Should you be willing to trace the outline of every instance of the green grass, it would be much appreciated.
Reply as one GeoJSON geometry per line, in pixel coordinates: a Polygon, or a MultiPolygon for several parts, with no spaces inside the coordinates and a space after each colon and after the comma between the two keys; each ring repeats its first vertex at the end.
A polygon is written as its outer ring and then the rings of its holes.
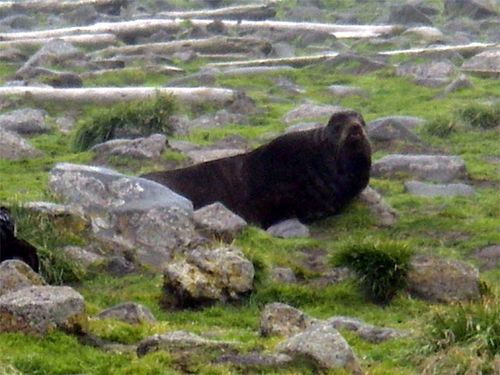
{"type": "MultiPolygon", "coordinates": [[[[216,85],[244,90],[255,101],[260,112],[250,117],[248,126],[232,124],[216,129],[195,131],[188,136],[175,138],[207,145],[231,135],[243,136],[254,147],[280,133],[287,127],[280,118],[305,98],[319,103],[340,105],[359,110],[367,121],[390,115],[408,115],[421,117],[428,122],[419,131],[419,137],[436,152],[460,156],[465,160],[469,181],[477,189],[474,197],[424,198],[411,196],[404,192],[403,179],[372,179],[371,183],[399,213],[398,222],[391,228],[380,227],[363,204],[354,202],[340,214],[311,225],[312,239],[277,239],[254,227],[248,228],[233,241],[256,266],[255,292],[246,300],[237,304],[218,304],[199,310],[165,311],[159,307],[163,277],[145,272],[117,278],[92,270],[81,273],[65,260],[52,258],[60,246],[84,243],[85,234],[78,228],[59,223],[53,226],[44,219],[16,212],[20,225],[19,235],[40,247],[43,260],[47,266],[46,276],[54,283],[71,280],[71,284],[85,297],[87,311],[91,316],[117,303],[132,301],[146,305],[158,319],[157,323],[134,326],[112,320],[90,321],[91,333],[103,339],[130,344],[152,334],[181,329],[218,339],[241,341],[241,351],[265,350],[271,353],[281,338],[262,338],[258,335],[260,310],[266,303],[279,301],[291,304],[316,318],[324,319],[334,315],[346,315],[362,319],[369,323],[409,331],[409,337],[374,345],[363,341],[351,332],[341,331],[368,374],[395,374],[452,373],[455,363],[464,368],[487,368],[487,355],[478,359],[477,350],[483,350],[486,331],[481,331],[478,338],[470,332],[446,346],[435,346],[441,338],[425,331],[434,322],[427,303],[409,298],[401,292],[384,308],[367,302],[354,280],[317,288],[310,281],[319,275],[305,262],[308,255],[322,251],[325,259],[339,252],[346,243],[361,243],[368,238],[374,242],[402,241],[419,253],[434,254],[469,262],[471,254],[477,248],[500,243],[498,193],[500,170],[491,158],[500,157],[500,134],[496,128],[468,123],[457,121],[451,132],[440,124],[432,131],[427,131],[435,118],[454,119],[458,110],[475,106],[498,97],[500,81],[472,77],[473,86],[437,99],[438,90],[417,86],[405,79],[396,76],[388,69],[366,75],[352,76],[321,65],[288,72],[283,75],[305,89],[305,94],[298,97],[275,86],[276,74],[235,77],[218,75],[216,85]],[[357,85],[369,93],[369,97],[333,99],[326,88],[332,84],[357,85]],[[269,273],[272,266],[291,267],[299,278],[298,284],[279,284],[270,280],[269,273]],[[430,342],[433,350],[424,355],[420,353],[430,342]],[[281,97],[283,101],[275,102],[269,97],[281,97]]],[[[27,337],[20,334],[0,334],[0,373],[53,374],[83,373],[90,374],[168,374],[185,373],[224,374],[241,373],[241,368],[207,364],[207,358],[199,357],[188,363],[170,353],[160,352],[139,358],[132,353],[112,353],[81,345],[75,338],[56,332],[44,338],[27,337]]],[[[54,131],[27,140],[43,153],[35,159],[18,161],[0,160],[0,201],[16,205],[33,200],[53,200],[47,192],[48,173],[56,162],[91,163],[92,153],[73,151],[69,137],[54,131]]],[[[84,81],[86,86],[152,84],[160,77],[131,67],[117,76],[109,75],[84,81]]],[[[161,169],[163,164],[171,161],[182,162],[182,154],[167,150],[157,165],[116,159],[114,166],[124,171],[143,172],[145,168],[161,169]]],[[[440,310],[444,325],[462,327],[464,313],[454,306],[443,306],[440,310]]],[[[298,367],[264,370],[258,373],[312,373],[310,369],[298,367]]],[[[500,271],[492,270],[481,275],[491,286],[500,283],[500,271]]],[[[354,1],[324,1],[335,10],[347,10],[354,1]]],[[[52,104],[44,106],[53,118],[68,109],[52,104]]],[[[13,73],[12,67],[0,63],[0,80],[13,73]]],[[[482,306],[463,306],[465,311],[479,317],[482,306]]],[[[81,111],[78,120],[87,119],[92,111],[101,112],[95,107],[81,111]]],[[[200,61],[181,66],[188,72],[198,71],[200,61]]],[[[209,105],[197,108],[200,114],[213,110],[209,105]]],[[[370,19],[371,2],[362,18],[370,19]]],[[[388,152],[378,151],[375,160],[388,152]]],[[[289,6],[299,2],[286,0],[289,6]]],[[[373,47],[360,45],[360,49],[373,47]]],[[[179,106],[179,111],[189,111],[179,106]]]]}

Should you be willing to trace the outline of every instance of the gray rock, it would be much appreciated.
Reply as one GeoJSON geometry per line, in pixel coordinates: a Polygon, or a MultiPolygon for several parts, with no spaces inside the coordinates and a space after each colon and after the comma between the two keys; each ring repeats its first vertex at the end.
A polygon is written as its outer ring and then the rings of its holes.
{"type": "Polygon", "coordinates": [[[458,179],[462,179],[466,177],[465,163],[459,156],[433,155],[411,155],[393,154],[384,157],[373,164],[371,172],[372,176],[377,177],[395,177],[400,174],[408,175],[415,178],[437,182],[447,182],[458,179]]]}
{"type": "Polygon", "coordinates": [[[131,302],[126,302],[112,307],[104,310],[97,314],[96,317],[98,319],[114,319],[122,321],[131,324],[152,323],[157,321],[149,309],[143,305],[131,302]]]}
{"type": "Polygon", "coordinates": [[[112,275],[116,277],[122,277],[132,273],[137,269],[134,264],[131,260],[127,259],[123,256],[117,255],[118,256],[113,256],[106,260],[105,267],[104,266],[105,271],[112,275]]]}
{"type": "Polygon", "coordinates": [[[433,60],[422,63],[406,62],[398,66],[396,70],[396,75],[406,77],[412,78],[416,84],[432,87],[436,87],[448,83],[453,75],[456,73],[456,68],[449,60],[439,60],[437,61],[433,60]]]}
{"type": "Polygon", "coordinates": [[[472,256],[479,261],[481,270],[491,270],[500,267],[500,245],[491,245],[493,246],[488,246],[477,250],[472,256]]]}
{"type": "Polygon", "coordinates": [[[469,78],[466,76],[462,74],[445,87],[444,92],[444,94],[449,94],[449,93],[461,90],[465,88],[471,88],[473,85],[469,78]]]}
{"type": "Polygon", "coordinates": [[[317,320],[310,317],[301,311],[286,304],[280,303],[272,303],[264,306],[260,318],[260,332],[262,336],[280,335],[285,336],[292,336],[303,331],[318,322],[317,320]]]}
{"type": "Polygon", "coordinates": [[[69,134],[73,128],[75,124],[75,120],[72,116],[64,115],[63,116],[56,118],[55,122],[57,127],[61,132],[65,134],[69,134]]]}
{"type": "Polygon", "coordinates": [[[364,74],[388,67],[387,63],[381,60],[377,60],[348,52],[349,53],[341,53],[333,58],[329,59],[321,64],[329,68],[334,69],[340,73],[345,74],[350,74],[355,75],[364,74]]]}
{"type": "Polygon", "coordinates": [[[218,301],[226,301],[239,299],[253,289],[254,265],[237,249],[230,247],[222,247],[215,249],[198,249],[190,251],[185,258],[168,264],[164,272],[164,292],[163,299],[165,306],[174,308],[198,306],[212,303],[218,301]]]}
{"type": "Polygon", "coordinates": [[[413,36],[417,38],[426,42],[436,42],[444,40],[444,34],[438,29],[434,27],[424,26],[419,27],[415,27],[407,29],[402,35],[409,36],[413,36]]]}
{"type": "Polygon", "coordinates": [[[248,225],[245,220],[228,209],[221,202],[216,202],[194,211],[193,218],[196,228],[204,234],[222,239],[227,242],[231,242],[237,234],[243,230],[248,225]]]}
{"type": "Polygon", "coordinates": [[[319,369],[344,369],[353,374],[360,375],[363,373],[358,360],[346,341],[333,326],[326,324],[318,324],[311,327],[306,330],[291,337],[278,345],[277,350],[291,356],[297,361],[301,362],[305,359],[310,362],[319,369]]]}
{"type": "Polygon", "coordinates": [[[382,196],[375,190],[369,186],[368,186],[359,194],[358,199],[366,205],[367,205],[369,209],[376,221],[377,225],[384,226],[388,227],[394,225],[397,220],[397,213],[390,205],[386,203],[382,196]]]}
{"type": "Polygon", "coordinates": [[[269,234],[275,237],[284,238],[310,237],[310,232],[307,226],[303,224],[297,219],[288,219],[272,225],[265,231],[269,234]]]}
{"type": "Polygon", "coordinates": [[[14,132],[21,135],[28,135],[44,133],[50,130],[49,129],[45,122],[46,111],[38,109],[25,108],[23,109],[14,110],[0,115],[0,128],[5,130],[14,132]]]}
{"type": "Polygon", "coordinates": [[[479,273],[477,269],[470,265],[456,261],[433,256],[421,256],[415,258],[412,262],[412,269],[409,273],[407,290],[414,296],[432,302],[450,302],[474,300],[480,298],[479,277],[479,273]]]}
{"type": "Polygon", "coordinates": [[[130,252],[142,263],[160,268],[163,262],[171,260],[174,251],[178,251],[189,244],[195,233],[191,220],[192,214],[192,205],[190,201],[155,182],[140,178],[126,176],[109,169],[62,163],[56,165],[51,171],[49,177],[49,190],[67,204],[83,212],[91,219],[93,233],[98,239],[130,252]]]}
{"type": "Polygon", "coordinates": [[[285,129],[285,134],[296,132],[305,131],[316,129],[323,127],[324,125],[318,122],[303,122],[305,123],[300,123],[293,125],[290,126],[285,129]]]}
{"type": "Polygon", "coordinates": [[[392,328],[380,327],[368,324],[358,319],[344,316],[335,316],[330,318],[325,323],[330,324],[337,329],[344,329],[353,331],[362,339],[374,343],[379,343],[390,339],[402,337],[407,335],[403,332],[392,328]]]}
{"type": "Polygon", "coordinates": [[[498,15],[498,13],[494,8],[491,2],[487,0],[444,0],[444,15],[452,17],[465,16],[474,19],[481,19],[498,15]]]}
{"type": "Polygon", "coordinates": [[[326,105],[321,105],[310,103],[304,103],[293,109],[284,115],[282,119],[284,123],[289,125],[300,121],[304,121],[310,119],[319,119],[326,120],[334,113],[343,111],[346,109],[338,106],[326,105]]]}
{"type": "Polygon", "coordinates": [[[77,74],[72,72],[62,71],[57,71],[55,70],[37,67],[31,70],[31,77],[37,77],[39,81],[43,83],[51,86],[57,88],[79,88],[83,86],[83,81],[81,77],[77,74]]]}
{"type": "Polygon", "coordinates": [[[238,354],[224,354],[216,359],[215,363],[228,363],[234,366],[242,367],[246,369],[250,368],[255,369],[270,368],[274,368],[278,369],[290,365],[293,361],[291,357],[285,354],[276,353],[268,354],[267,353],[251,352],[252,353],[238,354]]]}
{"type": "Polygon", "coordinates": [[[445,197],[460,196],[469,196],[474,195],[475,191],[471,186],[462,183],[456,184],[430,184],[417,181],[409,181],[404,184],[407,192],[413,195],[421,196],[426,197],[436,197],[441,196],[445,197]]]}
{"type": "Polygon", "coordinates": [[[66,246],[61,249],[64,254],[73,261],[78,264],[86,268],[93,265],[104,263],[106,259],[105,257],[92,251],[87,250],[87,249],[76,246],[66,246]]]}
{"type": "Polygon", "coordinates": [[[389,19],[389,23],[394,24],[412,25],[416,24],[421,25],[432,25],[432,20],[425,14],[411,4],[399,4],[391,7],[389,19]]]}
{"type": "Polygon", "coordinates": [[[157,334],[146,338],[139,342],[137,349],[137,355],[141,357],[149,353],[163,350],[171,352],[182,351],[190,352],[200,350],[211,350],[209,351],[219,350],[223,351],[237,346],[237,343],[212,340],[206,339],[190,332],[180,331],[174,331],[164,334],[157,334]]]}
{"type": "Polygon", "coordinates": [[[206,114],[199,117],[190,121],[191,127],[193,129],[203,128],[204,129],[209,129],[221,127],[230,124],[244,124],[248,122],[248,120],[246,116],[236,113],[231,113],[224,109],[223,109],[211,114],[206,114]]]}
{"type": "Polygon", "coordinates": [[[274,66],[260,66],[238,67],[226,68],[221,71],[224,76],[235,76],[256,75],[260,74],[264,75],[274,73],[279,73],[293,71],[294,69],[293,67],[285,65],[278,65],[274,66]]]}
{"type": "Polygon", "coordinates": [[[65,13],[61,16],[66,20],[67,20],[69,24],[76,26],[83,26],[87,25],[92,24],[98,21],[99,15],[95,8],[91,5],[84,5],[65,13]]]}
{"type": "Polygon", "coordinates": [[[46,285],[45,280],[31,269],[27,264],[19,260],[7,260],[0,263],[0,296],[12,292],[31,286],[35,286],[46,285]]]}
{"type": "Polygon", "coordinates": [[[411,131],[412,126],[408,126],[407,123],[411,123],[412,120],[406,121],[407,117],[403,116],[394,116],[377,119],[367,124],[367,133],[370,139],[370,140],[383,142],[392,141],[420,142],[420,138],[411,131]]]}
{"type": "Polygon", "coordinates": [[[271,270],[271,277],[272,281],[279,283],[285,284],[289,284],[296,283],[297,281],[295,274],[291,268],[281,267],[276,267],[271,270]]]}
{"type": "Polygon", "coordinates": [[[328,91],[335,96],[338,97],[342,98],[352,96],[368,97],[368,93],[364,90],[361,88],[352,86],[338,85],[331,85],[329,86],[328,87],[328,91]]]}
{"type": "Polygon", "coordinates": [[[30,30],[36,26],[37,22],[35,18],[27,15],[21,14],[14,14],[9,16],[3,17],[0,21],[0,27],[6,27],[10,28],[14,30],[30,30]]]}
{"type": "Polygon", "coordinates": [[[233,156],[247,152],[245,149],[233,148],[224,148],[222,149],[206,149],[187,151],[186,155],[190,160],[194,164],[196,164],[218,159],[233,156]]]}
{"type": "Polygon", "coordinates": [[[336,267],[323,274],[319,277],[314,279],[310,282],[312,286],[322,288],[328,286],[337,284],[350,278],[354,276],[353,272],[351,272],[348,268],[342,267],[336,267]]]}
{"type": "Polygon", "coordinates": [[[4,295],[0,297],[0,332],[18,332],[43,335],[57,328],[61,329],[67,332],[80,332],[87,326],[87,317],[85,313],[84,301],[82,296],[73,289],[69,287],[41,286],[32,286],[13,292],[4,295]]]}
{"type": "Polygon", "coordinates": [[[282,90],[287,94],[294,95],[304,94],[305,90],[300,86],[293,82],[293,81],[286,77],[280,76],[281,77],[276,77],[273,81],[276,87],[280,88],[282,90]]]}
{"type": "Polygon", "coordinates": [[[0,129],[0,159],[15,160],[34,158],[40,156],[41,152],[37,150],[18,134],[0,129]]]}
{"type": "Polygon", "coordinates": [[[80,58],[84,55],[76,48],[72,44],[60,39],[53,39],[40,48],[16,73],[16,77],[21,78],[29,78],[35,73],[34,68],[44,65],[58,64],[70,59],[80,58]]]}
{"type": "Polygon", "coordinates": [[[283,42],[279,42],[277,43],[273,43],[273,55],[277,57],[278,58],[287,58],[296,56],[295,49],[290,43],[283,42]]]}
{"type": "Polygon", "coordinates": [[[381,126],[387,126],[396,125],[404,127],[409,130],[413,130],[425,123],[424,119],[418,117],[408,116],[388,116],[386,117],[381,117],[371,121],[367,125],[368,129],[381,126]]]}
{"type": "Polygon", "coordinates": [[[100,157],[107,158],[111,156],[122,156],[141,159],[158,159],[163,151],[165,150],[167,140],[165,135],[161,134],[154,134],[148,137],[132,139],[116,139],[95,145],[90,150],[96,153],[100,157]]]}
{"type": "Polygon", "coordinates": [[[500,49],[491,50],[482,52],[474,56],[468,60],[464,62],[461,68],[466,71],[481,73],[486,74],[496,75],[500,74],[500,49]]]}

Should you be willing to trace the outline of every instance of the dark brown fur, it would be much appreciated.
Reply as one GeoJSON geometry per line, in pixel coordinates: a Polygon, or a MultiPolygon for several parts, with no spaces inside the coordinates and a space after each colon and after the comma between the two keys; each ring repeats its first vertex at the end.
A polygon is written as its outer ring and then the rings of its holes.
{"type": "Polygon", "coordinates": [[[346,111],[332,115],[327,126],[323,128],[280,136],[269,143],[248,153],[212,161],[177,170],[151,173],[141,176],[160,183],[191,200],[196,209],[217,201],[222,202],[226,207],[251,222],[266,227],[284,219],[295,217],[302,221],[308,222],[336,213],[368,185],[371,162],[371,149],[364,130],[365,124],[361,116],[354,111],[346,111]]]}
{"type": "Polygon", "coordinates": [[[27,242],[21,239],[15,238],[14,222],[10,215],[9,210],[4,207],[0,207],[0,262],[11,259],[18,259],[28,264],[34,271],[39,272],[39,261],[36,248],[27,242]]]}

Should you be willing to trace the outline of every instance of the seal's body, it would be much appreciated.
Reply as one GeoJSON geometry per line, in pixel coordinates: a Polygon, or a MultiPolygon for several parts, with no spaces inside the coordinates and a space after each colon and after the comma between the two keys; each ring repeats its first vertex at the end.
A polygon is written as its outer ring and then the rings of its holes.
{"type": "Polygon", "coordinates": [[[10,213],[6,208],[0,206],[0,262],[11,259],[18,259],[28,264],[34,271],[39,272],[39,261],[36,248],[34,247],[26,241],[15,237],[15,224],[13,219],[11,218],[10,213]]]}
{"type": "Polygon", "coordinates": [[[287,134],[279,137],[269,143],[248,153],[212,161],[177,170],[151,173],[141,176],[160,183],[191,200],[195,209],[217,201],[221,202],[228,208],[250,222],[266,227],[285,219],[295,217],[304,222],[308,222],[336,213],[368,185],[371,162],[371,149],[364,130],[365,124],[361,116],[352,110],[333,114],[325,128],[287,134]]]}

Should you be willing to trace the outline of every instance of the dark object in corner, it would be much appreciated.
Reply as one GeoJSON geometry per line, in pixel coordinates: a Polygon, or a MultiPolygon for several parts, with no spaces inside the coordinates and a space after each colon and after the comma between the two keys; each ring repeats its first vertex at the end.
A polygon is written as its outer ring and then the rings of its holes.
{"type": "Polygon", "coordinates": [[[353,111],[342,111],[332,115],[327,126],[319,129],[286,134],[248,153],[207,162],[181,169],[146,174],[141,177],[153,180],[192,200],[195,210],[218,200],[228,208],[248,221],[266,228],[279,221],[295,217],[307,223],[336,213],[363,190],[368,185],[371,162],[371,148],[365,132],[365,123],[361,115],[353,111]]]}
{"type": "Polygon", "coordinates": [[[4,207],[0,207],[0,262],[11,259],[17,259],[22,261],[29,265],[35,272],[39,272],[39,261],[36,248],[26,241],[15,237],[15,225],[14,221],[11,217],[8,209],[4,207]]]}

